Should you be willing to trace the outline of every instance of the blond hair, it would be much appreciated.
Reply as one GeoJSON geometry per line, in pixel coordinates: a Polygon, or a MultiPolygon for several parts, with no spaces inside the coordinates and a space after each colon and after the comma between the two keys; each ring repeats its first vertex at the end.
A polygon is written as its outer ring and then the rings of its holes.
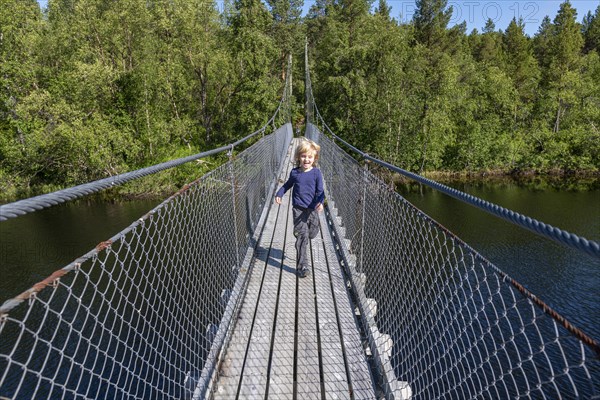
{"type": "Polygon", "coordinates": [[[312,140],[302,137],[297,147],[295,153],[295,162],[297,167],[300,163],[300,156],[305,153],[307,153],[311,151],[315,153],[313,165],[316,166],[319,158],[320,146],[312,140]]]}

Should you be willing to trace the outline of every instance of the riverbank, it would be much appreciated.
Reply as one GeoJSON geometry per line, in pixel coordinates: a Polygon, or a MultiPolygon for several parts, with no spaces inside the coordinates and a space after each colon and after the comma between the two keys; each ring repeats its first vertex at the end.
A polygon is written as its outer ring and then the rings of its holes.
{"type": "MultiPolygon", "coordinates": [[[[201,159],[134,180],[110,189],[103,190],[87,197],[92,197],[99,200],[107,201],[150,200],[163,199],[178,191],[181,187],[214,169],[226,161],[226,157],[218,155],[201,159]]],[[[24,199],[61,190],[67,188],[57,185],[47,184],[27,185],[23,182],[16,180],[0,179],[0,204],[5,204],[24,199]]]]}
{"type": "MultiPolygon", "coordinates": [[[[530,171],[521,171],[508,173],[501,171],[487,171],[474,173],[466,171],[459,172],[447,171],[433,171],[425,172],[422,176],[449,186],[457,187],[466,184],[478,184],[483,185],[490,184],[497,185],[510,184],[532,190],[584,191],[600,189],[600,171],[562,171],[555,170],[546,172],[530,171]]],[[[395,186],[418,187],[419,183],[403,175],[396,173],[390,174],[388,173],[380,177],[389,182],[393,182],[395,186]]]]}
{"type": "MultiPolygon", "coordinates": [[[[104,190],[84,197],[101,201],[154,200],[167,197],[179,189],[183,184],[179,185],[175,182],[164,179],[151,178],[145,177],[146,182],[130,182],[114,188],[104,190]]],[[[61,190],[66,188],[55,185],[36,185],[29,187],[20,187],[5,185],[0,185],[0,204],[5,204],[61,190]]]]}
{"type": "MultiPolygon", "coordinates": [[[[546,172],[528,171],[521,171],[509,173],[501,171],[486,171],[474,173],[467,171],[428,171],[423,173],[423,177],[451,186],[466,184],[514,184],[532,190],[548,190],[583,191],[600,189],[600,171],[564,171],[555,170],[546,172]]],[[[174,193],[186,184],[194,180],[220,165],[224,160],[211,159],[198,162],[193,165],[183,166],[178,169],[168,170],[136,180],[129,183],[88,196],[96,200],[107,201],[153,200],[164,199],[174,193]]],[[[54,185],[40,185],[28,187],[19,187],[1,182],[0,187],[0,205],[56,191],[64,188],[54,185]]],[[[397,173],[393,173],[383,170],[370,169],[382,179],[397,186],[402,186],[408,189],[418,187],[419,183],[397,173]]]]}

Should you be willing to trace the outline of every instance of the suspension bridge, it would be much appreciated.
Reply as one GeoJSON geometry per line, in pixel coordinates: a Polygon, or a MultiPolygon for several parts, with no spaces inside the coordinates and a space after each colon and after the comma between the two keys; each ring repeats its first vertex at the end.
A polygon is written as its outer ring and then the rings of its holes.
{"type": "Polygon", "coordinates": [[[288,109],[290,74],[278,110],[264,127],[236,143],[194,156],[0,207],[0,220],[15,217],[218,152],[228,151],[229,161],[185,187],[117,234],[0,307],[0,398],[21,399],[135,398],[140,399],[494,399],[517,398],[542,399],[600,398],[600,346],[464,242],[402,198],[341,147],[349,149],[364,160],[380,164],[548,238],[581,250],[582,256],[600,258],[599,243],[592,242],[399,169],[367,155],[335,135],[321,117],[313,101],[310,77],[307,72],[307,136],[320,144],[327,205],[319,215],[321,234],[310,243],[311,274],[302,280],[297,277],[289,195],[280,206],[273,203],[274,192],[288,176],[297,139],[293,138],[288,109]],[[248,139],[256,142],[241,152],[235,150],[248,139]]]}

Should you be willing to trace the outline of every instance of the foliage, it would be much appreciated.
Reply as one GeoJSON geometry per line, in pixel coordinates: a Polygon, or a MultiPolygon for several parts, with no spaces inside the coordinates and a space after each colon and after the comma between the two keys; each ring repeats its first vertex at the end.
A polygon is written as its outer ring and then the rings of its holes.
{"type": "MultiPolygon", "coordinates": [[[[418,0],[413,20],[402,24],[392,18],[392,2],[368,0],[317,0],[305,18],[301,18],[302,0],[230,0],[220,15],[213,0],[124,0],[119,2],[99,0],[49,0],[47,9],[42,11],[35,0],[0,0],[0,190],[6,195],[21,196],[41,190],[78,184],[224,145],[247,135],[268,121],[280,101],[288,56],[293,55],[294,123],[302,119],[305,35],[308,42],[314,93],[321,113],[336,132],[365,151],[413,171],[600,171],[600,58],[598,54],[600,7],[577,23],[577,12],[567,0],[553,19],[545,18],[533,39],[525,35],[523,21],[515,19],[502,32],[489,20],[481,34],[475,30],[467,36],[464,24],[451,27],[452,9],[446,0],[418,0]]],[[[195,178],[198,168],[187,167],[128,189],[161,192],[161,187],[195,178]]]]}
{"type": "Polygon", "coordinates": [[[576,10],[565,0],[553,21],[546,17],[534,39],[525,35],[523,21],[514,19],[504,31],[498,30],[490,20],[482,33],[465,34],[463,25],[448,27],[453,11],[445,0],[418,0],[413,20],[408,24],[400,24],[390,19],[385,1],[374,13],[363,13],[352,20],[344,19],[343,1],[314,13],[308,23],[313,75],[313,89],[322,114],[335,131],[358,147],[406,169],[422,172],[436,170],[479,172],[492,170],[507,173],[518,171],[584,171],[598,173],[600,168],[598,140],[600,79],[597,74],[597,15],[588,14],[581,26],[576,20],[576,10]]]}
{"type": "MultiPolygon", "coordinates": [[[[169,159],[221,146],[245,136],[265,123],[278,105],[283,87],[283,80],[274,67],[277,52],[271,30],[272,14],[258,1],[238,1],[231,24],[224,24],[214,2],[206,0],[125,0],[120,2],[97,0],[50,0],[44,14],[35,0],[3,0],[0,9],[0,84],[0,186],[6,192],[27,195],[27,187],[36,193],[40,187],[70,186],[148,166],[169,159]]],[[[160,187],[144,187],[140,185],[141,190],[162,191],[160,187]]]]}

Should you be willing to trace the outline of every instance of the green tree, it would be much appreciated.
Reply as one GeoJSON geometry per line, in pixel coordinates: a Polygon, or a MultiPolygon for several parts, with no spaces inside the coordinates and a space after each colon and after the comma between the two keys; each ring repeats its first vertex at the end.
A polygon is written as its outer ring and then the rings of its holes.
{"type": "Polygon", "coordinates": [[[0,0],[0,190],[5,191],[13,190],[17,185],[28,185],[32,175],[31,167],[24,158],[29,141],[28,132],[23,125],[19,109],[21,105],[39,86],[38,47],[44,32],[45,26],[39,6],[34,0],[0,0]]]}
{"type": "Polygon", "coordinates": [[[550,65],[551,73],[556,73],[560,74],[564,72],[576,69],[580,60],[581,52],[583,45],[583,39],[580,26],[576,20],[577,12],[571,5],[570,1],[568,0],[561,4],[560,8],[553,22],[553,35],[550,42],[550,52],[552,60],[550,65]]]}
{"type": "Polygon", "coordinates": [[[510,130],[513,104],[517,103],[517,94],[513,87],[510,77],[506,73],[496,66],[466,60],[461,64],[459,82],[453,92],[453,110],[451,117],[456,139],[448,145],[444,154],[444,167],[456,170],[466,170],[472,172],[491,169],[495,170],[513,166],[519,161],[518,150],[510,146],[517,143],[518,138],[511,134],[510,130]]]}
{"type": "Polygon", "coordinates": [[[447,39],[447,27],[452,15],[453,10],[452,6],[448,7],[447,0],[416,0],[416,12],[413,17],[413,22],[415,29],[415,38],[417,42],[428,48],[438,50],[443,50],[448,46],[447,39]]]}
{"type": "Polygon", "coordinates": [[[280,53],[279,63],[283,75],[285,75],[289,54],[301,54],[304,42],[304,36],[301,24],[301,16],[303,0],[268,0],[273,18],[273,25],[272,34],[280,53]]]}
{"type": "Polygon", "coordinates": [[[391,13],[392,7],[388,5],[387,1],[385,0],[379,0],[378,6],[376,12],[376,14],[387,20],[391,19],[391,13]]]}
{"type": "Polygon", "coordinates": [[[15,107],[23,97],[28,94],[38,86],[37,71],[37,49],[45,28],[39,6],[35,0],[2,0],[0,10],[0,94],[1,98],[0,109],[3,135],[12,136],[7,122],[15,118],[15,107]]]}
{"type": "Polygon", "coordinates": [[[550,61],[550,42],[553,35],[553,28],[551,20],[549,16],[545,16],[542,21],[535,36],[534,35],[533,44],[534,54],[542,70],[546,70],[548,68],[550,61]]]}
{"type": "Polygon", "coordinates": [[[415,38],[417,42],[415,48],[416,52],[423,55],[419,69],[419,78],[414,82],[416,97],[418,98],[420,127],[417,135],[420,149],[418,168],[421,172],[427,169],[441,167],[443,153],[446,146],[453,141],[454,134],[450,120],[451,106],[451,93],[454,87],[458,73],[458,65],[450,55],[456,52],[451,48],[456,45],[449,34],[447,27],[452,15],[452,7],[447,7],[446,0],[419,0],[417,4],[417,8],[413,21],[415,38]]]}
{"type": "MultiPolygon", "coordinates": [[[[512,143],[518,144],[518,149],[523,150],[523,143],[526,143],[526,138],[531,130],[531,122],[534,117],[533,113],[539,90],[540,72],[537,61],[534,57],[530,39],[524,34],[524,25],[521,20],[517,22],[514,18],[503,35],[503,44],[506,57],[506,61],[504,69],[508,76],[512,79],[513,86],[520,97],[512,105],[512,112],[513,118],[510,131],[513,133],[512,143]]],[[[512,166],[516,165],[513,156],[512,166]]]]}
{"type": "Polygon", "coordinates": [[[397,26],[386,14],[378,14],[368,18],[363,29],[361,42],[366,44],[364,60],[365,64],[365,95],[362,104],[360,130],[371,134],[363,136],[362,146],[370,152],[399,165],[412,168],[415,164],[415,156],[414,151],[415,137],[413,128],[417,127],[418,123],[414,117],[416,113],[415,103],[411,99],[413,95],[410,90],[412,77],[408,75],[413,50],[409,45],[412,32],[406,27],[397,26]]]}
{"type": "Polygon", "coordinates": [[[502,45],[502,36],[501,32],[495,31],[495,23],[490,19],[488,19],[482,34],[474,50],[473,54],[477,61],[499,67],[503,67],[504,61],[504,55],[502,45]]]}
{"type": "Polygon", "coordinates": [[[274,72],[277,58],[277,49],[273,39],[268,33],[271,27],[272,16],[260,0],[235,0],[236,13],[231,20],[231,46],[232,56],[235,68],[236,82],[232,100],[232,106],[229,110],[229,123],[233,131],[242,132],[247,131],[248,127],[257,127],[266,122],[267,115],[273,111],[279,99],[281,81],[274,72]]]}
{"type": "Polygon", "coordinates": [[[586,15],[583,20],[583,33],[585,42],[584,49],[585,52],[588,53],[595,50],[600,52],[600,6],[598,6],[593,15],[590,10],[586,15]]]}
{"type": "Polygon", "coordinates": [[[214,4],[201,0],[188,1],[177,0],[156,2],[150,8],[152,21],[149,25],[152,29],[151,39],[145,41],[144,54],[144,62],[138,73],[141,82],[138,108],[145,111],[140,113],[139,124],[156,143],[169,143],[163,148],[170,153],[179,145],[215,145],[213,134],[215,127],[221,127],[234,83],[232,63],[227,50],[217,42],[222,38],[219,17],[214,4]]]}
{"type": "Polygon", "coordinates": [[[325,17],[327,14],[327,8],[333,6],[333,0],[316,0],[310,7],[305,20],[309,21],[317,19],[320,17],[325,17]]]}
{"type": "Polygon", "coordinates": [[[583,39],[580,27],[576,20],[576,12],[568,0],[561,4],[559,11],[553,22],[553,35],[550,42],[550,64],[548,68],[549,95],[555,98],[555,119],[553,129],[557,133],[560,129],[561,120],[572,106],[577,97],[575,88],[579,82],[578,74],[578,70],[581,60],[581,52],[583,45],[583,39]]]}
{"type": "Polygon", "coordinates": [[[535,112],[537,116],[532,129],[532,160],[537,167],[544,169],[552,168],[565,169],[573,169],[581,160],[584,166],[586,157],[579,150],[589,135],[585,133],[587,129],[581,122],[584,114],[594,125],[595,117],[583,111],[588,100],[583,100],[589,92],[587,85],[584,88],[585,64],[582,52],[584,41],[581,31],[581,27],[576,20],[576,11],[567,0],[562,4],[552,24],[544,26],[534,41],[542,69],[542,79],[540,83],[540,91],[535,112]],[[581,157],[573,157],[577,152],[581,153],[581,157]]]}
{"type": "Polygon", "coordinates": [[[503,39],[504,50],[507,60],[505,69],[510,77],[512,77],[515,87],[519,92],[524,103],[529,103],[534,101],[539,77],[539,69],[535,58],[533,52],[530,40],[524,33],[525,26],[522,20],[517,21],[514,17],[504,34],[503,39]]]}
{"type": "Polygon", "coordinates": [[[361,101],[365,95],[365,60],[366,50],[368,46],[363,35],[368,20],[371,16],[368,12],[370,3],[360,0],[350,0],[326,5],[326,14],[309,20],[308,25],[309,43],[315,66],[311,72],[315,79],[314,93],[323,116],[331,116],[332,123],[338,129],[345,132],[346,137],[350,140],[361,141],[360,136],[365,133],[360,131],[360,119],[361,101]],[[336,114],[336,109],[344,111],[336,114]]]}

